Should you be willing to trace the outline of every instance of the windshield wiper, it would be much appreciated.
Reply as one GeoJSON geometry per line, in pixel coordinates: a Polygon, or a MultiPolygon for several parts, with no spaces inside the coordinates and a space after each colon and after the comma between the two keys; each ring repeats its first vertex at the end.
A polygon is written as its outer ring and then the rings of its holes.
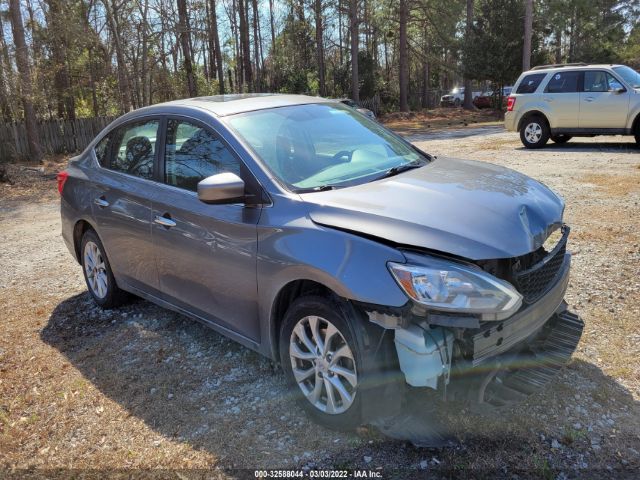
{"type": "Polygon", "coordinates": [[[332,190],[339,188],[338,186],[334,185],[326,184],[328,185],[322,185],[314,187],[295,189],[295,193],[301,194],[299,193],[305,193],[318,192],[332,190]]]}
{"type": "Polygon", "coordinates": [[[425,161],[419,160],[413,160],[413,161],[403,164],[395,166],[389,169],[382,175],[376,179],[388,178],[399,174],[400,173],[413,169],[419,168],[427,164],[425,161]]]}

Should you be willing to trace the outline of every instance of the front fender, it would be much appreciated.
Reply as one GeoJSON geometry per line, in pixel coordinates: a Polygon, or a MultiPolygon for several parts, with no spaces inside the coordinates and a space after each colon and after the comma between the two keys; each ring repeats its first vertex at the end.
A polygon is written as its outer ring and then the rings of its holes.
{"type": "Polygon", "coordinates": [[[298,280],[309,280],[319,283],[346,299],[367,303],[398,307],[403,306],[408,300],[387,269],[387,261],[406,262],[404,255],[396,249],[378,242],[350,233],[317,225],[305,215],[289,222],[277,221],[270,222],[275,210],[267,208],[263,213],[258,230],[258,250],[257,273],[262,345],[263,352],[270,355],[277,339],[272,327],[275,323],[273,306],[279,292],[290,282],[298,280]],[[269,223],[286,227],[269,227],[269,223]]]}

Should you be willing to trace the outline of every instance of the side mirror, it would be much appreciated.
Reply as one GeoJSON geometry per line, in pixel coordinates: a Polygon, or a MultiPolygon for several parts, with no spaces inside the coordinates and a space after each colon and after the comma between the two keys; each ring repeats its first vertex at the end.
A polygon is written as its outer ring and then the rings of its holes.
{"type": "Polygon", "coordinates": [[[611,92],[617,95],[617,94],[621,94],[626,92],[626,89],[622,87],[618,87],[620,88],[614,88],[611,92]]]}
{"type": "Polygon", "coordinates": [[[200,181],[197,185],[197,189],[198,199],[203,202],[209,204],[225,204],[243,202],[245,195],[245,185],[243,180],[235,174],[230,172],[225,172],[208,177],[200,181]]]}

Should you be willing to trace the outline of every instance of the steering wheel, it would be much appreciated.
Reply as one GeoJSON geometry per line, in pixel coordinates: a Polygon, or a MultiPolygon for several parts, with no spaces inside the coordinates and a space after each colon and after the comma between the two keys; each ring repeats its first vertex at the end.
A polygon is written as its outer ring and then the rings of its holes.
{"type": "Polygon", "coordinates": [[[344,163],[350,162],[353,151],[352,151],[343,150],[338,152],[333,156],[333,160],[337,161],[341,161],[344,163]],[[342,160],[345,158],[346,156],[346,160],[342,160]]]}

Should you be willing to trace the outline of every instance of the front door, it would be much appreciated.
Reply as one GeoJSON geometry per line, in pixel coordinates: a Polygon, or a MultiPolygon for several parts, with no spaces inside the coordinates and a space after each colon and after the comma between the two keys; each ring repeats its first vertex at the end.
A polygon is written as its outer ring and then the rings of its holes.
{"type": "Polygon", "coordinates": [[[580,95],[580,128],[595,128],[622,129],[626,127],[630,98],[630,94],[616,78],[608,72],[600,70],[585,71],[584,82],[584,88],[580,95]]]}
{"type": "Polygon", "coordinates": [[[580,105],[579,96],[579,84],[581,77],[581,72],[577,71],[560,71],[553,74],[549,80],[544,90],[542,97],[543,101],[548,105],[548,115],[551,129],[577,128],[579,120],[579,109],[580,105]]]}
{"type": "Polygon", "coordinates": [[[229,149],[219,136],[207,127],[192,120],[174,118],[167,121],[164,153],[160,161],[164,185],[159,190],[153,202],[153,237],[162,294],[172,303],[201,317],[253,340],[259,340],[256,261],[257,237],[257,225],[261,209],[243,204],[209,205],[198,200],[196,192],[198,181],[221,172],[234,172],[246,181],[249,174],[243,164],[229,149]]]}
{"type": "Polygon", "coordinates": [[[95,151],[97,159],[103,168],[96,170],[96,175],[92,180],[91,199],[93,216],[97,224],[97,230],[105,249],[117,282],[123,287],[125,283],[135,288],[153,292],[159,286],[151,236],[151,202],[150,197],[154,189],[156,142],[160,121],[152,118],[135,121],[116,128],[104,137],[98,144],[95,151]]]}

